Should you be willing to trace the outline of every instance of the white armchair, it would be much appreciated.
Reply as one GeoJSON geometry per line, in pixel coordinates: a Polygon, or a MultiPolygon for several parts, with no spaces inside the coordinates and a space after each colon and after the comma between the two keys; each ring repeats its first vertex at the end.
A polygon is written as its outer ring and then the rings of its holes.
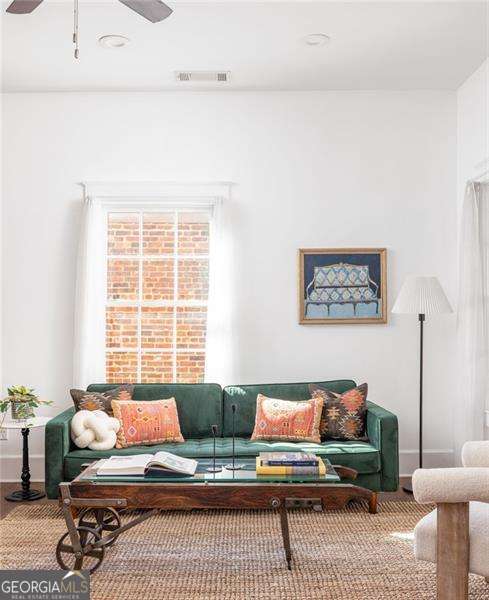
{"type": "Polygon", "coordinates": [[[466,600],[468,596],[468,572],[480,575],[486,578],[489,593],[489,441],[486,442],[469,442],[464,445],[462,452],[463,468],[423,469],[416,470],[413,476],[413,490],[416,501],[422,504],[436,504],[437,508],[418,523],[415,529],[415,555],[417,559],[437,563],[437,600],[466,600]]]}

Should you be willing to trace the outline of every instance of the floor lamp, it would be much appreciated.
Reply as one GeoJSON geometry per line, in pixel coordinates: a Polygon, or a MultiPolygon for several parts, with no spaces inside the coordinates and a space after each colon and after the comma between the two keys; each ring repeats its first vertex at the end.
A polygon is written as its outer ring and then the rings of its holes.
{"type": "MultiPolygon", "coordinates": [[[[406,314],[418,314],[420,337],[420,351],[419,392],[419,468],[423,468],[423,327],[426,315],[430,315],[453,312],[449,302],[437,278],[435,277],[408,277],[404,283],[400,291],[392,310],[393,313],[406,314]]],[[[402,487],[405,492],[412,493],[412,481],[402,487]]]]}

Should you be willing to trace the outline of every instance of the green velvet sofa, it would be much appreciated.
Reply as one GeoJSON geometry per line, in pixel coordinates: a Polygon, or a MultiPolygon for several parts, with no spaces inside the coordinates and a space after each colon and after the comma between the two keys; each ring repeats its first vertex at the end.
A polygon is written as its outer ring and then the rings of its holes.
{"type": "MultiPolygon", "coordinates": [[[[334,464],[351,467],[358,471],[357,484],[375,491],[395,491],[398,487],[398,432],[397,417],[393,414],[372,402],[368,402],[367,423],[368,442],[351,442],[326,441],[320,444],[308,443],[250,441],[254,426],[257,394],[289,400],[298,400],[310,398],[308,383],[227,386],[223,389],[217,384],[135,384],[134,400],[152,400],[175,397],[177,405],[181,430],[186,441],[182,443],[170,443],[158,446],[134,446],[129,448],[98,451],[76,448],[70,438],[70,423],[75,408],[69,408],[49,421],[45,430],[45,470],[46,490],[49,498],[57,498],[59,482],[71,480],[79,474],[83,463],[108,456],[153,452],[163,449],[185,457],[198,458],[211,458],[213,446],[211,428],[215,423],[218,427],[217,456],[229,457],[232,453],[232,403],[237,405],[235,428],[236,434],[236,454],[241,457],[256,457],[260,451],[275,450],[308,450],[327,458],[334,464]]],[[[324,382],[314,382],[325,386],[333,391],[343,392],[356,386],[355,382],[349,379],[324,382]]],[[[105,391],[115,386],[107,384],[93,384],[88,387],[88,391],[105,391]]]]}

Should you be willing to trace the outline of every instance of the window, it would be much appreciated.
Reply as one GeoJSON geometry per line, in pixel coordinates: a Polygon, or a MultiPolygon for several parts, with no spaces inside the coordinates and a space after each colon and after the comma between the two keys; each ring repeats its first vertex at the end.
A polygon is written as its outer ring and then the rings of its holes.
{"type": "Polygon", "coordinates": [[[209,267],[209,227],[210,213],[207,207],[149,210],[123,208],[119,210],[108,208],[106,213],[107,257],[106,265],[107,287],[105,314],[105,351],[106,379],[107,383],[136,382],[144,383],[163,382],[197,383],[204,379],[209,267]]]}

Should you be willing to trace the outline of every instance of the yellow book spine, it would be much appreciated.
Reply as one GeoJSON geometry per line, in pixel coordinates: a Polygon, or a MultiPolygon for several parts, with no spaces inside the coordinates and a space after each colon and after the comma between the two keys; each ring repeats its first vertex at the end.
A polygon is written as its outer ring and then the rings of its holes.
{"type": "MultiPolygon", "coordinates": [[[[261,465],[260,458],[256,456],[256,473],[260,475],[288,475],[297,474],[299,473],[294,473],[294,467],[290,466],[273,466],[261,465]]],[[[326,474],[326,468],[324,463],[320,458],[318,466],[319,470],[319,475],[322,476],[326,474]]]]}

